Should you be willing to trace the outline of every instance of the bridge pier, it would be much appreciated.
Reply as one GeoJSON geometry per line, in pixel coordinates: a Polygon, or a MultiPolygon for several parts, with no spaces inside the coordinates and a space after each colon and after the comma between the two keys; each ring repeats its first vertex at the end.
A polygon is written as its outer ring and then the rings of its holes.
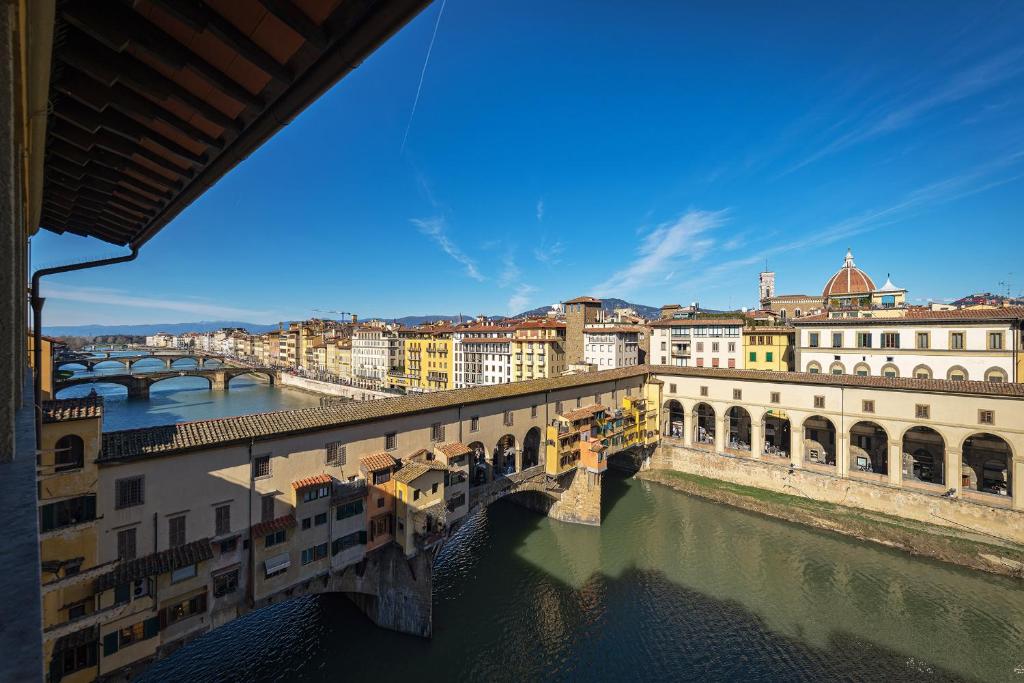
{"type": "Polygon", "coordinates": [[[421,551],[409,559],[397,545],[392,543],[368,554],[362,562],[347,567],[332,575],[332,590],[346,593],[352,602],[377,626],[402,633],[424,637],[432,636],[432,567],[434,552],[421,551]]]}
{"type": "Polygon", "coordinates": [[[562,477],[564,489],[559,500],[555,502],[547,512],[549,517],[565,522],[595,526],[601,526],[601,488],[603,473],[589,471],[583,468],[578,468],[562,477]]]}
{"type": "Polygon", "coordinates": [[[131,381],[126,384],[129,398],[140,398],[149,399],[150,382],[141,378],[132,378],[131,381]]]}
{"type": "Polygon", "coordinates": [[[217,390],[222,391],[227,389],[228,385],[227,372],[222,371],[211,374],[210,379],[212,390],[217,390]]]}

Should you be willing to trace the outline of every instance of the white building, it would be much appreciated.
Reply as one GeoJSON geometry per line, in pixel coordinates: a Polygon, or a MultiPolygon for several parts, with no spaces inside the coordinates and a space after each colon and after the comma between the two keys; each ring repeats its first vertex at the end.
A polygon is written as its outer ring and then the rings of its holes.
{"type": "Polygon", "coordinates": [[[743,356],[742,333],[744,321],[737,318],[712,318],[672,319],[656,320],[650,324],[651,334],[649,360],[652,364],[705,367],[743,368],[743,356]]]}
{"type": "Polygon", "coordinates": [[[797,369],[804,372],[876,376],[1012,382],[1022,381],[1021,371],[1023,346],[1021,332],[1024,321],[1024,307],[1007,308],[942,310],[910,309],[889,313],[875,312],[852,317],[835,312],[791,321],[797,329],[797,369]]]}
{"type": "Polygon", "coordinates": [[[595,365],[600,370],[639,365],[639,345],[641,330],[635,327],[595,325],[584,329],[584,362],[595,365]]]}
{"type": "Polygon", "coordinates": [[[150,336],[146,336],[145,341],[145,345],[148,347],[161,348],[173,347],[175,338],[173,335],[166,333],[161,332],[150,336]]]}
{"type": "Polygon", "coordinates": [[[385,383],[389,369],[401,366],[403,361],[402,341],[395,332],[388,328],[373,326],[365,326],[354,329],[352,341],[352,372],[354,381],[369,386],[380,386],[385,383]]]}
{"type": "Polygon", "coordinates": [[[512,337],[515,331],[512,327],[489,324],[481,324],[458,329],[453,335],[455,370],[455,388],[508,383],[512,382],[512,337]]]}

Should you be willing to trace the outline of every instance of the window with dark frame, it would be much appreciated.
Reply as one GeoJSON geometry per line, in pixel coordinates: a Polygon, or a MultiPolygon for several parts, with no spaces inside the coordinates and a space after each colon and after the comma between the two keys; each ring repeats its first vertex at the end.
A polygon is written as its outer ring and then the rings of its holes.
{"type": "Polygon", "coordinates": [[[121,509],[141,505],[144,503],[144,476],[134,477],[116,480],[115,484],[116,492],[116,496],[115,509],[121,509]]]}
{"type": "Polygon", "coordinates": [[[395,450],[397,447],[397,432],[392,432],[385,435],[385,450],[395,450]]]}
{"type": "Polygon", "coordinates": [[[479,416],[473,416],[470,420],[470,432],[477,432],[479,429],[479,416]]]}
{"type": "Polygon", "coordinates": [[[978,410],[978,421],[980,424],[993,425],[994,423],[994,410],[978,410]]]}
{"type": "Polygon", "coordinates": [[[740,389],[733,389],[733,399],[736,400],[742,400],[742,390],[740,389]]]}
{"type": "Polygon", "coordinates": [[[709,395],[708,387],[706,386],[701,386],[700,389],[700,396],[705,397],[709,395]]]}
{"type": "Polygon", "coordinates": [[[126,561],[135,559],[137,550],[136,546],[137,532],[136,528],[121,529],[117,534],[118,556],[118,561],[126,561]]]}
{"type": "Polygon", "coordinates": [[[239,570],[236,568],[213,576],[213,593],[214,597],[222,597],[236,592],[238,588],[239,570]]]}
{"type": "Polygon", "coordinates": [[[434,423],[431,428],[431,440],[434,442],[443,442],[445,439],[445,425],[442,423],[434,423]]]}
{"type": "Polygon", "coordinates": [[[867,413],[875,413],[875,402],[872,400],[862,400],[862,412],[867,413]]]}
{"type": "Polygon", "coordinates": [[[253,478],[262,478],[271,476],[271,457],[267,455],[255,457],[253,461],[253,478]]]}
{"type": "Polygon", "coordinates": [[[171,548],[185,545],[186,541],[186,520],[185,515],[179,515],[168,519],[168,543],[171,548]]]}
{"type": "Polygon", "coordinates": [[[930,406],[925,404],[917,404],[915,407],[915,417],[919,419],[930,419],[930,406]]]}
{"type": "Polygon", "coordinates": [[[781,402],[780,392],[770,392],[770,402],[776,404],[781,402]]]}
{"type": "Polygon", "coordinates": [[[340,442],[334,442],[326,444],[326,464],[329,466],[344,466],[347,460],[346,451],[346,447],[340,442]]]}
{"type": "Polygon", "coordinates": [[[229,534],[231,530],[230,515],[230,504],[217,506],[215,509],[215,535],[218,536],[229,534]]]}
{"type": "Polygon", "coordinates": [[[825,408],[825,396],[814,396],[813,404],[815,408],[825,408]]]}

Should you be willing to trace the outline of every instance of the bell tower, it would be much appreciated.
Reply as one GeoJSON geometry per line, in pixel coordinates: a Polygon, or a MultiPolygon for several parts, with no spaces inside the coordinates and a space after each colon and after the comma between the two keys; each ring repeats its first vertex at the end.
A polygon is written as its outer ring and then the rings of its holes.
{"type": "Polygon", "coordinates": [[[759,303],[762,308],[768,308],[770,299],[774,297],[775,293],[775,273],[771,271],[765,270],[760,273],[759,278],[759,303]]]}

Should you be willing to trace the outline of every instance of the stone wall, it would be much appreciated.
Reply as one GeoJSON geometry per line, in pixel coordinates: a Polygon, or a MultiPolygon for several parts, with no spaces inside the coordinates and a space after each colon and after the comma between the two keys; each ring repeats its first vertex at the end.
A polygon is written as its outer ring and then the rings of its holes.
{"type": "Polygon", "coordinates": [[[562,483],[566,487],[558,501],[551,506],[547,513],[549,517],[566,522],[596,526],[600,526],[601,520],[601,484],[602,475],[589,472],[583,469],[577,469],[568,474],[563,478],[562,483]]]}
{"type": "Polygon", "coordinates": [[[332,575],[331,590],[343,592],[378,626],[403,633],[430,638],[432,631],[432,566],[434,554],[430,552],[422,552],[408,559],[397,545],[389,544],[366,556],[362,562],[350,566],[332,575]]]}
{"type": "Polygon", "coordinates": [[[279,377],[280,385],[293,387],[320,394],[335,396],[341,396],[361,401],[383,398],[393,398],[395,394],[380,392],[349,386],[319,381],[282,372],[279,377]]]}
{"type": "Polygon", "coordinates": [[[652,469],[668,469],[850,507],[893,515],[941,526],[946,526],[1018,543],[1024,543],[1024,514],[1018,511],[991,507],[973,502],[904,489],[888,485],[844,478],[783,465],[673,445],[661,445],[652,458],[652,469]]]}

